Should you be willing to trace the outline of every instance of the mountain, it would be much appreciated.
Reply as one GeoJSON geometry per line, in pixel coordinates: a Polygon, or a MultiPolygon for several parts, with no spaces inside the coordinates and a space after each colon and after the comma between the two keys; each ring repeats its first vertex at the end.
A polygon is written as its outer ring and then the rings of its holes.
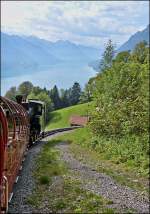
{"type": "Polygon", "coordinates": [[[63,68],[65,69],[65,63],[67,67],[73,63],[89,65],[87,64],[95,59],[99,58],[100,52],[98,49],[81,45],[77,45],[68,41],[64,41],[60,40],[56,42],[52,42],[32,36],[24,36],[10,35],[1,32],[1,65],[2,77],[13,77],[22,75],[27,74],[35,73],[39,71],[43,71],[59,65],[63,64],[63,68]]]}
{"type": "Polygon", "coordinates": [[[84,59],[88,60],[89,59],[93,59],[98,56],[99,52],[100,51],[95,48],[89,47],[81,45],[77,45],[66,40],[66,41],[59,40],[53,43],[46,40],[31,36],[32,37],[25,37],[26,41],[28,41],[35,45],[37,45],[42,48],[46,50],[48,49],[49,53],[52,53],[53,55],[53,56],[57,57],[63,61],[73,60],[79,60],[84,59]]]}
{"type": "Polygon", "coordinates": [[[9,35],[2,33],[1,34],[1,64],[2,76],[6,77],[11,76],[15,76],[23,74],[26,72],[32,72],[32,71],[37,69],[38,70],[48,66],[51,64],[59,63],[59,59],[58,59],[47,51],[46,50],[42,50],[38,45],[35,45],[30,42],[28,42],[23,38],[19,36],[9,35]]]}
{"type": "Polygon", "coordinates": [[[137,32],[129,38],[129,40],[122,45],[121,46],[118,50],[117,52],[119,52],[129,50],[133,50],[137,43],[138,44],[140,42],[145,40],[149,45],[149,27],[150,25],[148,25],[143,31],[139,31],[137,32]]]}
{"type": "MultiPolygon", "coordinates": [[[[116,52],[115,56],[120,52],[128,50],[131,50],[132,51],[136,45],[137,44],[142,41],[146,41],[149,45],[149,24],[143,31],[139,31],[137,32],[129,38],[129,40],[120,46],[120,47],[116,52]]],[[[99,60],[95,60],[90,62],[89,65],[91,67],[96,71],[98,72],[99,71],[99,67],[100,59],[99,60]]]]}

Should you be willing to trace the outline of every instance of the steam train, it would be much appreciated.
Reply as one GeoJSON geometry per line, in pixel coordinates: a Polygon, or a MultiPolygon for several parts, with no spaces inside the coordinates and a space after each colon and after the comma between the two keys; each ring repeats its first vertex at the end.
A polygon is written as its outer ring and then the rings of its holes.
{"type": "Polygon", "coordinates": [[[0,213],[6,213],[8,209],[8,204],[12,197],[12,191],[14,183],[18,180],[18,174],[20,169],[25,155],[29,145],[33,144],[38,138],[41,133],[43,133],[44,129],[45,111],[45,107],[44,102],[37,100],[31,100],[25,101],[21,95],[16,97],[16,102],[15,102],[3,97],[0,97],[0,103],[1,101],[0,110],[0,128],[1,126],[0,133],[0,213]]]}

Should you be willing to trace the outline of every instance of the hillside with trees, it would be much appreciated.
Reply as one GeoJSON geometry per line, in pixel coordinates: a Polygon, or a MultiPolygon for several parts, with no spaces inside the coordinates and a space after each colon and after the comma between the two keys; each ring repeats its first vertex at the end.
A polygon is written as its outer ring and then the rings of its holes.
{"type": "MultiPolygon", "coordinates": [[[[63,109],[52,112],[50,121],[47,127],[47,130],[69,125],[68,121],[70,116],[76,114],[81,115],[86,112],[90,118],[88,125],[82,129],[78,129],[73,132],[64,134],[63,136],[58,136],[55,140],[51,140],[50,143],[69,142],[68,146],[71,150],[68,150],[78,161],[91,167],[97,173],[101,173],[113,178],[116,187],[117,182],[122,187],[126,187],[134,192],[135,190],[143,197],[147,196],[149,191],[149,183],[148,179],[149,175],[149,122],[148,118],[149,114],[149,46],[144,42],[137,44],[137,45],[132,53],[126,51],[119,53],[115,58],[114,55],[115,52],[113,42],[109,40],[101,62],[103,70],[98,73],[96,77],[90,79],[84,91],[85,97],[90,99],[92,102],[63,109]]],[[[110,190],[109,195],[113,194],[110,190]]]]}
{"type": "Polygon", "coordinates": [[[110,39],[106,46],[102,59],[99,64],[99,73],[94,77],[90,79],[82,90],[80,86],[76,81],[70,89],[58,89],[56,85],[52,89],[41,88],[29,82],[23,82],[18,88],[12,87],[5,95],[14,100],[17,93],[22,94],[29,99],[33,98],[41,100],[45,102],[47,107],[47,123],[46,130],[50,130],[58,128],[65,127],[70,125],[69,120],[72,115],[88,116],[89,120],[87,126],[56,137],[45,144],[37,161],[41,166],[37,165],[35,177],[37,183],[36,188],[28,200],[30,205],[38,204],[37,208],[39,209],[44,200],[40,200],[46,196],[53,198],[47,203],[56,210],[60,210],[55,201],[59,204],[61,199],[63,206],[68,208],[68,197],[71,205],[75,200],[75,209],[84,213],[90,210],[95,213],[103,208],[102,213],[119,213],[121,212],[112,208],[104,207],[104,204],[115,206],[118,210],[121,203],[121,211],[124,213],[141,213],[144,206],[144,212],[147,213],[148,205],[149,181],[148,183],[149,169],[149,122],[148,118],[149,114],[149,48],[146,42],[140,42],[132,52],[126,51],[121,52],[115,56],[115,47],[110,39]],[[95,195],[99,189],[104,191],[97,193],[104,196],[102,207],[99,198],[96,206],[93,202],[94,195],[92,195],[89,203],[85,192],[83,195],[85,206],[76,200],[78,196],[80,199],[84,189],[79,189],[88,181],[89,191],[93,191],[93,186],[95,195]],[[56,186],[53,192],[48,193],[47,186],[53,184],[53,178],[61,176],[66,178],[67,174],[65,174],[68,168],[72,173],[68,180],[65,180],[67,187],[61,182],[58,186],[59,198],[56,192],[56,186]],[[70,190],[68,190],[68,181],[71,178],[76,180],[79,179],[82,184],[78,183],[78,189],[74,190],[74,183],[71,182],[70,190]],[[63,166],[61,160],[66,168],[61,175],[62,170],[59,166],[63,166]],[[52,154],[58,153],[57,161],[55,161],[52,154]],[[43,188],[43,184],[46,178],[45,188],[43,188]],[[69,191],[64,195],[65,190],[69,191]],[[100,208],[96,207],[100,204],[100,208]],[[37,197],[39,194],[41,198],[37,197]]]}
{"type": "Polygon", "coordinates": [[[146,42],[142,42],[138,43],[132,53],[126,51],[119,53],[114,59],[114,49],[112,44],[109,40],[102,61],[103,67],[101,72],[96,77],[91,80],[91,85],[94,107],[90,114],[91,119],[89,125],[90,129],[92,132],[93,138],[90,143],[97,151],[106,155],[108,159],[112,159],[117,163],[125,163],[134,167],[137,168],[138,172],[147,175],[149,171],[148,167],[149,161],[148,156],[149,152],[148,137],[149,119],[148,121],[149,109],[149,48],[146,42]]]}
{"type": "Polygon", "coordinates": [[[149,47],[145,41],[139,43],[132,52],[126,51],[120,52],[115,57],[115,47],[111,40],[109,40],[100,63],[99,72],[96,77],[90,79],[82,91],[79,83],[75,82],[71,88],[58,90],[56,85],[51,89],[47,90],[46,88],[43,89],[37,86],[33,86],[31,82],[23,82],[17,89],[13,87],[6,93],[6,97],[15,100],[15,95],[19,93],[30,99],[32,98],[41,100],[45,102],[47,107],[47,123],[52,118],[50,112],[71,106],[92,101],[93,105],[87,110],[90,117],[88,128],[92,136],[89,140],[87,132],[87,140],[89,145],[99,153],[103,153],[107,158],[113,160],[117,163],[123,163],[139,169],[138,172],[147,175],[148,173],[148,156],[149,152],[148,137],[148,131],[149,123],[148,119],[149,111],[149,80],[148,76],[149,66],[149,47]]]}
{"type": "Polygon", "coordinates": [[[89,101],[90,99],[91,98],[87,97],[87,86],[84,87],[86,88],[82,90],[80,85],[78,82],[74,82],[73,86],[68,89],[58,89],[58,87],[56,85],[52,88],[48,90],[49,89],[43,88],[38,87],[40,86],[34,86],[31,82],[27,81],[25,81],[18,86],[18,88],[14,87],[12,87],[6,92],[5,97],[6,97],[14,101],[16,101],[16,95],[23,95],[24,99],[37,99],[45,102],[46,106],[46,113],[47,123],[49,120],[50,116],[50,112],[51,112],[58,109],[64,108],[75,105],[79,103],[85,103],[89,101]]]}
{"type": "MultiPolygon", "coordinates": [[[[81,136],[76,139],[80,145],[88,146],[99,153],[104,159],[109,160],[118,165],[123,164],[127,168],[134,170],[142,176],[148,176],[149,170],[149,157],[148,159],[149,152],[148,133],[149,121],[148,122],[149,109],[149,48],[145,42],[142,42],[137,45],[132,53],[126,51],[119,53],[114,59],[115,50],[111,40],[108,43],[101,62],[101,69],[95,78],[90,79],[84,91],[84,97],[86,101],[92,101],[92,105],[89,105],[88,114],[90,117],[89,125],[86,127],[87,131],[83,130],[83,139],[82,136],[82,131],[77,130],[75,136],[81,136]]],[[[55,122],[55,114],[53,119],[55,122]]],[[[73,134],[71,140],[74,141],[73,138],[73,134]]],[[[57,127],[57,121],[55,125],[57,127]]],[[[65,138],[69,140],[69,137],[65,138]]]]}

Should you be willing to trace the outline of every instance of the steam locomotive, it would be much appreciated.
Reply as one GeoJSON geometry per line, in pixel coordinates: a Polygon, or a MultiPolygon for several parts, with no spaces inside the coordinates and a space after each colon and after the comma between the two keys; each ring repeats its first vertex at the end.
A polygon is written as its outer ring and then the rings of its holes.
{"type": "Polygon", "coordinates": [[[12,197],[12,188],[18,177],[17,176],[21,167],[24,157],[29,146],[33,144],[37,140],[40,135],[44,133],[45,109],[45,103],[38,100],[31,99],[27,101],[22,99],[24,98],[20,95],[16,97],[16,102],[15,102],[3,97],[0,97],[0,103],[1,101],[0,110],[0,128],[1,126],[0,133],[0,214],[7,212],[8,208],[8,204],[12,197]]]}

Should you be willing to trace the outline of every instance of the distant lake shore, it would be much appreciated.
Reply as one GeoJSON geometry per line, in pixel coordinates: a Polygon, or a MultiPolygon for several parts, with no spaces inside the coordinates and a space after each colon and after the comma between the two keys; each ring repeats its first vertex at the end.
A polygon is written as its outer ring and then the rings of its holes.
{"type": "MultiPolygon", "coordinates": [[[[55,85],[56,85],[60,88],[67,88],[71,87],[74,82],[76,81],[80,83],[82,87],[83,87],[86,82],[88,81],[90,77],[94,76],[96,72],[90,67],[84,63],[77,64],[79,63],[76,62],[72,63],[71,61],[70,64],[59,64],[51,66],[49,69],[33,72],[29,72],[29,70],[28,70],[20,75],[16,76],[8,77],[3,77],[4,75],[2,75],[2,76],[1,81],[1,95],[4,96],[6,92],[10,89],[10,87],[14,86],[18,87],[19,84],[25,81],[31,81],[35,86],[46,87],[47,89],[51,88],[55,85]]],[[[4,73],[2,70],[2,74],[4,73]]]]}

